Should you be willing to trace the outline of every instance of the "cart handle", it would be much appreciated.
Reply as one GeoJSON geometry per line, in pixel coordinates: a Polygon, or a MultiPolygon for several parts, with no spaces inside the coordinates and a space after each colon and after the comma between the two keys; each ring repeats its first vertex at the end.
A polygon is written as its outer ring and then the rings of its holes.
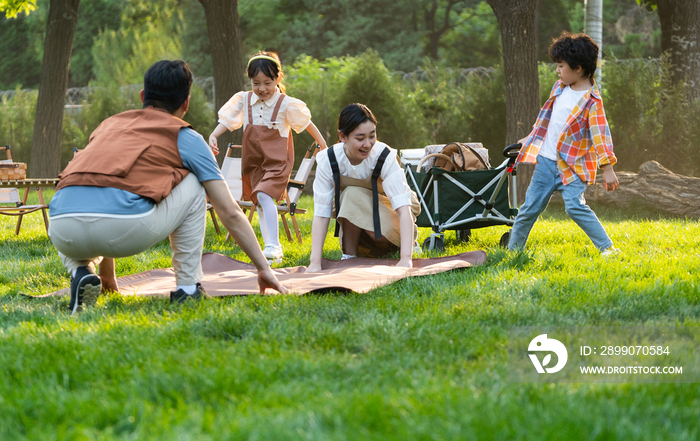
{"type": "Polygon", "coordinates": [[[510,145],[504,148],[503,153],[504,157],[509,158],[513,158],[517,157],[522,146],[522,144],[518,143],[510,145]]]}
{"type": "Polygon", "coordinates": [[[448,156],[441,153],[435,153],[424,156],[423,158],[422,158],[417,167],[417,170],[419,173],[423,164],[427,159],[435,157],[439,157],[449,162],[447,163],[452,163],[452,159],[448,156]]]}

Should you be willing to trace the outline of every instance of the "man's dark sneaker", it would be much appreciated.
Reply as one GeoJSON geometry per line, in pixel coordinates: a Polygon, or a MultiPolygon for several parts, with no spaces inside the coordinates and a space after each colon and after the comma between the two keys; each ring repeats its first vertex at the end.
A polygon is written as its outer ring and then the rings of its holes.
{"type": "Polygon", "coordinates": [[[78,310],[81,305],[91,306],[95,304],[101,292],[101,279],[96,275],[92,269],[86,266],[80,266],[76,271],[75,276],[71,278],[71,297],[69,307],[69,311],[74,315],[78,310]]]}
{"type": "Polygon", "coordinates": [[[170,303],[182,303],[188,300],[199,300],[205,298],[210,298],[203,288],[200,283],[196,283],[196,291],[192,294],[187,294],[183,289],[179,289],[170,293],[170,303]]]}

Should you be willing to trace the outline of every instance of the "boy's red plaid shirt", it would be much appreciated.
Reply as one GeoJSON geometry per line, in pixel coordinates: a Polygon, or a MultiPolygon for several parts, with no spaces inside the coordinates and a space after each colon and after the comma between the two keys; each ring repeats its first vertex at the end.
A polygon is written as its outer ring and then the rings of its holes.
{"type": "MultiPolygon", "coordinates": [[[[613,152],[612,138],[606,118],[600,94],[595,85],[590,88],[573,109],[559,137],[557,148],[559,155],[557,166],[563,183],[567,184],[573,181],[575,176],[591,185],[595,182],[597,166],[602,166],[608,164],[615,164],[617,160],[613,152]]],[[[547,133],[548,124],[550,120],[555,99],[560,95],[565,86],[561,81],[556,81],[549,98],[543,106],[531,133],[526,140],[517,159],[517,163],[536,163],[537,155],[547,133]]]]}

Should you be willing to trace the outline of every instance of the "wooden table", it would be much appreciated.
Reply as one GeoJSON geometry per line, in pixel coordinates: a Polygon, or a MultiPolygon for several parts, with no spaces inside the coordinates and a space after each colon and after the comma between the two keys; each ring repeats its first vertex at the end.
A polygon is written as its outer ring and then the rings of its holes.
{"type": "Polygon", "coordinates": [[[55,187],[59,181],[57,178],[42,178],[40,179],[28,179],[18,180],[0,181],[0,188],[28,188],[55,187]]]}
{"type": "Polygon", "coordinates": [[[19,234],[20,229],[23,216],[34,211],[42,210],[45,227],[48,233],[48,217],[46,211],[48,207],[44,201],[42,190],[45,187],[52,188],[56,186],[59,180],[56,178],[41,178],[39,179],[30,179],[16,180],[0,181],[0,189],[5,188],[24,188],[25,190],[22,200],[17,207],[1,208],[2,214],[17,215],[18,219],[16,227],[15,234],[19,234]],[[39,205],[27,206],[27,200],[29,192],[31,188],[36,188],[39,196],[39,205]],[[26,211],[21,209],[26,207],[26,211]]]}

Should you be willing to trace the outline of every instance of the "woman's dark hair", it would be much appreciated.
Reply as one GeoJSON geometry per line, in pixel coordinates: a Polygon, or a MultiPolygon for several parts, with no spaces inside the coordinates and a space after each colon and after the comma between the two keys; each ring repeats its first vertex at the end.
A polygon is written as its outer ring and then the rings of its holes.
{"type": "Polygon", "coordinates": [[[370,121],[376,125],[377,121],[370,109],[362,103],[354,103],[346,106],[340,113],[338,121],[338,131],[342,133],[346,136],[348,136],[361,124],[365,122],[370,121]]]}
{"type": "Polygon", "coordinates": [[[264,56],[274,58],[277,62],[267,59],[261,58],[250,61],[247,67],[246,71],[248,78],[253,78],[261,72],[266,76],[274,80],[281,78],[278,87],[282,93],[286,93],[286,87],[283,83],[284,76],[284,72],[281,67],[281,63],[278,54],[273,51],[260,51],[254,55],[251,59],[260,56],[264,56]]]}
{"type": "Polygon", "coordinates": [[[592,78],[596,70],[599,50],[598,45],[587,35],[582,33],[573,35],[565,30],[558,39],[553,41],[549,48],[549,53],[553,61],[557,63],[564,61],[574,70],[582,66],[584,78],[592,78]]]}
{"type": "Polygon", "coordinates": [[[193,76],[186,62],[181,60],[169,61],[171,60],[162,60],[153,64],[146,72],[144,78],[144,94],[143,107],[152,106],[163,109],[172,114],[183,105],[189,96],[193,80],[193,76]]]}

